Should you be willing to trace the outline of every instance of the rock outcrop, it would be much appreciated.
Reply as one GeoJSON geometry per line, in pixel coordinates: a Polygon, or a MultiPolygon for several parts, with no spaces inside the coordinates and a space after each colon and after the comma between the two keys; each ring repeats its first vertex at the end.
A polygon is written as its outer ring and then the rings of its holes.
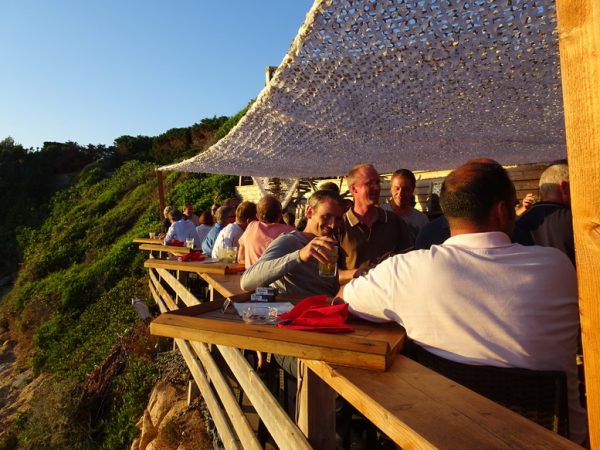
{"type": "Polygon", "coordinates": [[[192,449],[213,448],[212,439],[208,436],[200,403],[200,399],[196,399],[191,405],[187,405],[187,386],[179,384],[175,385],[162,379],[154,386],[146,409],[138,424],[141,430],[141,436],[132,443],[131,450],[167,450],[174,449],[183,450],[192,449]]]}

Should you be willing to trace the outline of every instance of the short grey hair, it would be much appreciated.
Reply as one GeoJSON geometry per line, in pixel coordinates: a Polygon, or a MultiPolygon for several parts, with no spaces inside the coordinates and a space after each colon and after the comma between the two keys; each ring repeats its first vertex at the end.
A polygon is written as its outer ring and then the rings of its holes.
{"type": "Polygon", "coordinates": [[[569,182],[569,173],[567,164],[556,164],[548,167],[542,174],[539,181],[539,185],[540,195],[542,199],[555,195],[559,193],[559,186],[561,182],[569,182]]]}
{"type": "Polygon", "coordinates": [[[231,214],[236,212],[235,211],[236,207],[234,206],[222,206],[217,209],[216,214],[216,222],[220,224],[221,225],[226,225],[227,223],[227,219],[231,214]]]}

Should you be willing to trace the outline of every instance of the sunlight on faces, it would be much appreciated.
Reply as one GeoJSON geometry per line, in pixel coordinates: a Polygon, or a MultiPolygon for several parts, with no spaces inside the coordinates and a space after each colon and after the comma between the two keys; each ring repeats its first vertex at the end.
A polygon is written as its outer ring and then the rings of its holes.
{"type": "Polygon", "coordinates": [[[391,194],[394,204],[400,208],[405,208],[411,206],[411,199],[415,189],[410,179],[402,176],[398,176],[392,179],[391,186],[391,194]]]}
{"type": "Polygon", "coordinates": [[[366,206],[379,204],[379,200],[381,188],[381,181],[378,173],[375,169],[368,168],[361,168],[356,175],[356,182],[351,187],[351,191],[357,205],[366,205],[366,206]]]}
{"type": "Polygon", "coordinates": [[[316,236],[335,236],[335,231],[339,229],[343,221],[343,215],[344,211],[341,205],[336,201],[332,199],[326,198],[314,209],[308,205],[306,212],[306,216],[308,220],[305,231],[313,234],[316,236]]]}

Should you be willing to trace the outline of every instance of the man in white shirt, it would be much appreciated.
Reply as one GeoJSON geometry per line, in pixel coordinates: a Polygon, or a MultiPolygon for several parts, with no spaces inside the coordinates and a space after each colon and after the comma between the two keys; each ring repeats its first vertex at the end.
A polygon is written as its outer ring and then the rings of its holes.
{"type": "Polygon", "coordinates": [[[201,242],[196,231],[196,229],[192,222],[184,217],[178,210],[173,210],[168,213],[168,218],[171,223],[164,240],[164,243],[168,245],[175,241],[185,242],[189,238],[194,238],[194,247],[200,247],[201,242]]]}
{"type": "Polygon", "coordinates": [[[515,223],[515,189],[506,172],[499,164],[487,159],[472,160],[452,172],[444,181],[441,197],[442,208],[450,225],[451,237],[441,245],[433,245],[430,250],[418,250],[389,258],[363,276],[353,280],[339,291],[338,296],[347,301],[353,314],[374,321],[395,321],[405,327],[408,337],[433,354],[461,363],[542,370],[561,370],[567,374],[570,434],[572,440],[581,443],[585,437],[586,427],[585,414],[579,401],[576,359],[579,316],[575,271],[567,256],[553,248],[513,244],[510,239],[515,223]]]}
{"type": "Polygon", "coordinates": [[[243,201],[236,209],[236,218],[235,222],[228,225],[223,228],[216,238],[215,243],[212,249],[212,258],[219,258],[220,250],[226,247],[238,247],[239,240],[249,223],[257,219],[257,211],[255,203],[248,201],[243,201]]]}

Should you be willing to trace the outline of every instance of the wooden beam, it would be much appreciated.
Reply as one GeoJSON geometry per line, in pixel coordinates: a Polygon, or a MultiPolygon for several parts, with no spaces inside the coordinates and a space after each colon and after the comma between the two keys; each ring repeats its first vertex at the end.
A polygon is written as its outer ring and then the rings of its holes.
{"type": "Polygon", "coordinates": [[[261,448],[259,443],[249,423],[224,376],[209,351],[206,344],[198,342],[189,342],[202,364],[207,375],[215,389],[224,408],[238,436],[243,443],[244,449],[252,449],[257,450],[261,448]]]}
{"type": "Polygon", "coordinates": [[[158,191],[159,203],[159,216],[161,221],[164,220],[165,199],[164,192],[164,185],[163,174],[160,170],[156,167],[155,172],[157,180],[158,191]]]}
{"type": "Polygon", "coordinates": [[[167,291],[162,285],[159,280],[153,269],[149,269],[150,285],[151,289],[155,289],[158,295],[168,308],[169,312],[170,311],[178,309],[175,301],[167,291]]]}
{"type": "MultiPolygon", "coordinates": [[[[332,339],[331,335],[320,333],[308,333],[304,331],[284,329],[266,325],[246,324],[234,316],[228,320],[227,316],[217,311],[222,302],[217,303],[214,311],[204,315],[199,312],[197,307],[191,310],[198,316],[190,316],[178,313],[164,314],[154,319],[150,325],[150,332],[154,335],[176,338],[297,357],[303,359],[314,359],[338,364],[384,371],[393,360],[392,356],[400,350],[405,337],[405,331],[395,323],[385,324],[372,324],[351,322],[352,327],[356,324],[354,333],[339,335],[332,339]]],[[[212,303],[199,306],[210,308],[212,303]]]]}
{"type": "Polygon", "coordinates": [[[298,403],[298,425],[305,435],[310,443],[316,449],[336,449],[336,392],[318,376],[304,364],[300,363],[300,368],[298,382],[299,386],[298,403]]]}
{"type": "Polygon", "coordinates": [[[197,305],[201,303],[194,295],[173,276],[167,270],[158,268],[155,269],[160,276],[174,291],[182,300],[187,306],[197,305]]]}
{"type": "Polygon", "coordinates": [[[600,279],[597,267],[600,259],[600,164],[600,2],[596,0],[556,0],[557,9],[561,71],[573,217],[583,348],[591,448],[600,448],[600,279]]]}
{"type": "Polygon", "coordinates": [[[195,356],[189,342],[177,338],[175,341],[194,379],[198,386],[216,427],[223,444],[226,449],[239,449],[241,446],[219,402],[212,389],[209,381],[202,367],[195,356]]]}
{"type": "Polygon", "coordinates": [[[267,388],[243,356],[240,351],[234,348],[219,345],[218,348],[242,388],[279,448],[302,449],[308,449],[312,448],[304,436],[283,410],[267,388]]]}

